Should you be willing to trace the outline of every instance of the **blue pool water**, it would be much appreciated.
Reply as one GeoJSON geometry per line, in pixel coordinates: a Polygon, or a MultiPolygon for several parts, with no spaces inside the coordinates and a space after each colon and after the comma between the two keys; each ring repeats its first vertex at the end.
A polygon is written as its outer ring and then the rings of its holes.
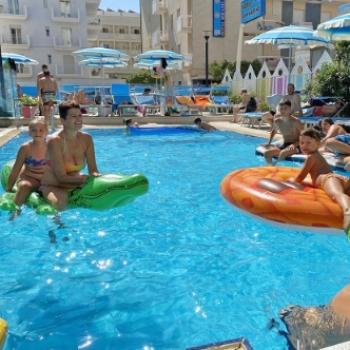
{"type": "MultiPolygon", "coordinates": [[[[13,222],[9,221],[7,213],[1,212],[0,258],[0,316],[9,321],[10,331],[6,349],[30,350],[65,349],[142,350],[179,349],[244,336],[249,339],[255,350],[286,350],[286,341],[275,331],[269,331],[266,326],[271,317],[278,317],[278,310],[289,304],[315,305],[325,303],[350,280],[350,247],[343,236],[319,235],[301,229],[297,231],[263,222],[236,210],[223,200],[219,191],[219,184],[225,174],[236,168],[262,165],[262,160],[254,155],[256,145],[263,140],[228,133],[127,136],[122,130],[107,130],[92,130],[100,171],[131,173],[137,171],[145,173],[150,181],[149,193],[128,206],[106,212],[94,212],[86,210],[70,210],[63,213],[62,218],[67,227],[58,229],[50,218],[38,216],[28,208],[13,222]],[[57,243],[50,243],[49,233],[56,236],[57,243]]],[[[19,145],[27,136],[21,135],[0,149],[0,165],[14,157],[19,145]]]]}

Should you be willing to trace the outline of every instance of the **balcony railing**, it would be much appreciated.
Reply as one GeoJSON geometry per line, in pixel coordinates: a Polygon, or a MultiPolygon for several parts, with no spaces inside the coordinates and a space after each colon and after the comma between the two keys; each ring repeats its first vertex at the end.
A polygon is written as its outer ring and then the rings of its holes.
{"type": "Polygon", "coordinates": [[[59,77],[77,77],[82,75],[82,67],[76,65],[68,67],[67,67],[63,65],[55,65],[55,75],[59,77]]]}
{"type": "Polygon", "coordinates": [[[154,15],[158,15],[166,13],[168,10],[167,4],[167,0],[153,0],[152,7],[152,11],[154,15]]]}
{"type": "Polygon", "coordinates": [[[178,32],[183,31],[192,31],[192,16],[190,15],[186,15],[188,16],[180,16],[177,20],[177,30],[178,32]]]}
{"type": "Polygon", "coordinates": [[[81,40],[80,38],[76,39],[72,39],[68,40],[64,39],[61,37],[56,37],[56,35],[53,39],[53,44],[55,49],[58,50],[69,50],[67,51],[75,50],[81,48],[81,40]]]}
{"type": "Polygon", "coordinates": [[[12,49],[29,49],[31,45],[30,38],[27,34],[26,36],[19,38],[14,38],[6,36],[2,36],[0,37],[1,43],[2,45],[6,46],[6,51],[12,49]]]}
{"type": "Polygon", "coordinates": [[[32,66],[25,65],[21,67],[18,67],[17,76],[19,78],[29,78],[33,76],[33,70],[32,66]]]}
{"type": "Polygon", "coordinates": [[[19,10],[6,8],[2,5],[0,5],[0,19],[20,20],[26,20],[28,17],[27,8],[26,6],[22,6],[18,9],[19,10]]]}
{"type": "Polygon", "coordinates": [[[70,11],[69,13],[65,13],[60,11],[56,9],[51,8],[51,17],[52,21],[56,22],[67,23],[79,23],[80,21],[80,12],[78,8],[76,11],[70,11]]]}
{"type": "Polygon", "coordinates": [[[169,40],[169,34],[165,32],[162,32],[160,35],[160,42],[163,43],[167,43],[169,40]]]}

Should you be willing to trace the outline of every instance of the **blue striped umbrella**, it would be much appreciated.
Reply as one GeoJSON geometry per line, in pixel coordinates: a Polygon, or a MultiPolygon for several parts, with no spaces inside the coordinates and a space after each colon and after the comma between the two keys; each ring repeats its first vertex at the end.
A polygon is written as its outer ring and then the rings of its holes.
{"type": "Polygon", "coordinates": [[[2,53],[2,59],[13,59],[16,64],[31,65],[38,65],[39,63],[39,62],[29,57],[23,55],[12,53],[2,53]]]}
{"type": "Polygon", "coordinates": [[[316,35],[313,29],[306,27],[291,25],[283,27],[274,29],[261,34],[245,42],[247,44],[267,44],[289,46],[325,46],[329,44],[329,40],[316,35]]]}
{"type": "Polygon", "coordinates": [[[112,58],[91,58],[80,61],[79,64],[86,67],[95,68],[123,68],[128,66],[127,62],[118,59],[112,58]]]}
{"type": "Polygon", "coordinates": [[[77,57],[77,58],[81,60],[91,58],[115,58],[121,60],[125,60],[125,61],[129,59],[129,56],[125,53],[119,50],[111,49],[100,47],[94,47],[92,48],[88,48],[80,50],[73,52],[73,55],[77,57]]]}
{"type": "Polygon", "coordinates": [[[136,61],[145,60],[152,60],[159,61],[159,60],[164,58],[168,61],[182,61],[185,59],[183,55],[177,53],[172,51],[162,50],[150,50],[136,56],[136,61]]]}
{"type": "Polygon", "coordinates": [[[274,29],[261,34],[245,42],[247,44],[268,44],[280,46],[285,46],[289,47],[289,65],[288,63],[289,73],[291,70],[292,48],[298,46],[326,46],[330,43],[329,40],[316,35],[312,28],[300,26],[291,25],[274,29]]]}
{"type": "Polygon", "coordinates": [[[347,13],[336,17],[330,20],[320,24],[317,29],[317,34],[322,37],[323,37],[332,41],[346,40],[350,40],[350,13],[347,13]]]}
{"type": "MultiPolygon", "coordinates": [[[[141,60],[140,60],[134,64],[134,68],[145,69],[153,69],[153,67],[155,67],[160,66],[161,62],[159,59],[143,59],[141,60]]],[[[167,69],[170,70],[177,70],[181,69],[181,62],[179,61],[169,61],[168,64],[167,69]]]]}

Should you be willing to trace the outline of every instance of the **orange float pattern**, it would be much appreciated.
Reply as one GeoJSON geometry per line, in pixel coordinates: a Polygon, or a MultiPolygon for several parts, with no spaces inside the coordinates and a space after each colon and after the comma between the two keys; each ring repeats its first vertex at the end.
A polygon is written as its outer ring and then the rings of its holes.
{"type": "Polygon", "coordinates": [[[298,169],[283,167],[256,167],[258,168],[241,169],[228,174],[223,180],[221,184],[221,191],[224,197],[231,203],[237,207],[250,213],[268,220],[286,224],[305,226],[341,229],[343,220],[342,211],[338,204],[332,201],[324,191],[306,184],[299,188],[293,188],[288,183],[288,179],[296,177],[299,172],[298,169]]]}

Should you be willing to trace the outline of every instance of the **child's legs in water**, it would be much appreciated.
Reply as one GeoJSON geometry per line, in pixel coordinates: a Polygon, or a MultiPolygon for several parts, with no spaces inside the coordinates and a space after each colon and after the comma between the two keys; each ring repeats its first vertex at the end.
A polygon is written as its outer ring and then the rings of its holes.
{"type": "Polygon", "coordinates": [[[24,204],[27,198],[34,190],[38,189],[39,185],[40,185],[40,181],[31,177],[23,175],[22,175],[20,179],[17,184],[17,188],[16,195],[14,201],[16,205],[20,206],[24,204]]]}
{"type": "Polygon", "coordinates": [[[344,229],[350,226],[350,199],[349,195],[345,191],[344,184],[341,179],[340,179],[335,176],[329,176],[325,181],[323,187],[324,191],[336,202],[340,205],[343,211],[344,217],[344,229]]]}

